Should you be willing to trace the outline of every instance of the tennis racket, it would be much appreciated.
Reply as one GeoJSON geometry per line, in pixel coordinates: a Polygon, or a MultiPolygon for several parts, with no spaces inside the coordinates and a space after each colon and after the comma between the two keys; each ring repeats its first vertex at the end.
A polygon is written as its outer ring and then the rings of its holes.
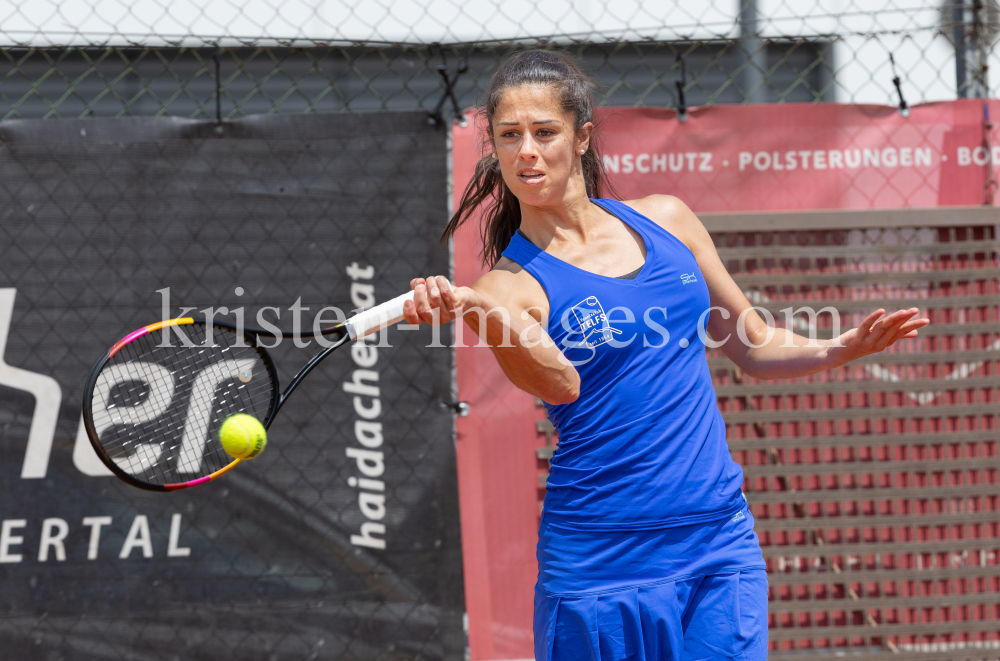
{"type": "Polygon", "coordinates": [[[293,338],[292,332],[272,332],[193,317],[161,321],[139,329],[119,340],[100,358],[87,379],[83,404],[83,417],[87,434],[100,459],[115,475],[133,486],[156,491],[173,491],[204,484],[228,472],[242,461],[227,455],[218,438],[219,427],[231,414],[244,413],[254,416],[268,428],[283,405],[308,373],[337,348],[403,320],[403,302],[413,299],[413,291],[357,314],[340,324],[312,334],[330,345],[310,359],[281,393],[274,364],[260,338],[293,338]]]}

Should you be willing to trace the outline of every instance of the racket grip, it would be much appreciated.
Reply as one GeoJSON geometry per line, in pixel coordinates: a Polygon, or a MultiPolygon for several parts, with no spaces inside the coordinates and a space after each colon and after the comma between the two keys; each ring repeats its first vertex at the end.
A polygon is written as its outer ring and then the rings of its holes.
{"type": "Polygon", "coordinates": [[[404,302],[413,300],[415,292],[411,291],[362,312],[346,320],[345,325],[352,341],[388,327],[404,320],[404,302]]]}

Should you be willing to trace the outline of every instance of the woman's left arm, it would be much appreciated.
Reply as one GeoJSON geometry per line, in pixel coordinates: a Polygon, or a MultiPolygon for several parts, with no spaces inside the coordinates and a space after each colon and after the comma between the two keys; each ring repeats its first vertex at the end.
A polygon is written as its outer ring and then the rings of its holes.
{"type": "Polygon", "coordinates": [[[708,288],[713,308],[706,329],[716,342],[725,340],[721,347],[724,354],[749,375],[761,379],[778,379],[799,377],[842,365],[857,358],[882,351],[900,339],[916,337],[919,329],[930,323],[927,319],[915,318],[920,311],[915,307],[886,315],[883,308],[872,312],[860,325],[831,340],[810,339],[781,328],[769,328],[731,277],[719,257],[711,237],[701,222],[682,201],[670,196],[658,195],[629,203],[683,241],[693,251],[708,288]]]}

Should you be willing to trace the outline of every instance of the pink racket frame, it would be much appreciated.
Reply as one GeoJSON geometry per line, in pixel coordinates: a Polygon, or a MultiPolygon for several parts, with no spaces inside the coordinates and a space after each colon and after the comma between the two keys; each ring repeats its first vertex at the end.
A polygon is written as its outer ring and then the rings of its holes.
{"type": "MultiPolygon", "coordinates": [[[[109,359],[115,355],[123,348],[133,341],[143,336],[169,326],[189,325],[194,323],[194,318],[186,317],[157,322],[139,329],[129,334],[114,344],[109,352],[109,359]]],[[[209,482],[230,471],[243,460],[236,458],[229,464],[207,476],[186,482],[167,484],[163,485],[164,489],[170,491],[186,489],[209,482]]]]}

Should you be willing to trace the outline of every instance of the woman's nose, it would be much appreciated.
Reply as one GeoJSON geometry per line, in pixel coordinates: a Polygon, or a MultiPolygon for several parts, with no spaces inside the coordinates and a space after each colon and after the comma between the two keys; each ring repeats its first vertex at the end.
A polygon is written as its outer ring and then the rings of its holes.
{"type": "Polygon", "coordinates": [[[537,151],[537,145],[530,135],[525,137],[521,143],[518,155],[519,159],[524,160],[530,160],[537,159],[538,156],[537,151]]]}

